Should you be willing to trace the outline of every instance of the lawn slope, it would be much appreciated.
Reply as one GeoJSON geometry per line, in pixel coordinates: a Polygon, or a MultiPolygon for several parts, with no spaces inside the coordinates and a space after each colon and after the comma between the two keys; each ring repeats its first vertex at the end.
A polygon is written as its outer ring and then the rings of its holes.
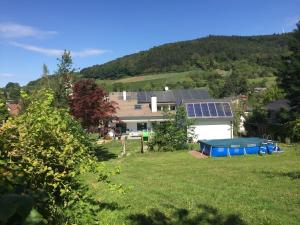
{"type": "Polygon", "coordinates": [[[84,182],[88,184],[96,199],[101,201],[107,205],[97,215],[104,224],[219,224],[299,224],[300,218],[300,155],[299,146],[289,147],[285,146],[286,153],[280,155],[235,157],[229,158],[209,158],[200,160],[193,157],[185,151],[158,153],[149,153],[142,155],[138,153],[138,142],[131,142],[127,147],[130,155],[123,159],[116,158],[120,151],[121,147],[118,143],[114,142],[106,145],[109,157],[105,158],[109,167],[121,167],[121,173],[113,178],[114,182],[122,184],[128,188],[125,195],[104,191],[95,178],[88,174],[84,178],[84,182]]]}

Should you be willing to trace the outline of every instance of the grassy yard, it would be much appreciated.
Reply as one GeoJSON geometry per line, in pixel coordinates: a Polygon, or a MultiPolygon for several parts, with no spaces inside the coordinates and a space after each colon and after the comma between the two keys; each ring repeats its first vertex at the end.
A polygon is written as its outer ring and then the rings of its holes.
{"type": "Polygon", "coordinates": [[[130,141],[127,147],[129,156],[122,158],[116,158],[122,148],[118,142],[113,142],[104,145],[105,149],[104,159],[109,167],[120,167],[121,173],[113,178],[114,183],[123,184],[126,188],[126,194],[121,194],[104,190],[91,174],[86,174],[83,179],[89,186],[94,195],[95,199],[102,202],[103,208],[97,215],[101,220],[103,224],[133,224],[137,225],[148,224],[168,225],[175,224],[189,225],[200,224],[299,224],[300,220],[300,146],[283,146],[285,153],[276,155],[260,156],[238,156],[230,158],[216,158],[196,159],[185,151],[139,154],[139,142],[130,141]]]}

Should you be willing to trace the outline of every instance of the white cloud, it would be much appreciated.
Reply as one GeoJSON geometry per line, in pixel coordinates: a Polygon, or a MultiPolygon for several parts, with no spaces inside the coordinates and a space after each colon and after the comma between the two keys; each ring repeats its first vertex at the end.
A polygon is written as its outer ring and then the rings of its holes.
{"type": "Polygon", "coordinates": [[[85,57],[90,56],[101,55],[108,52],[107,50],[95,49],[85,49],[87,50],[77,51],[71,51],[72,56],[77,57],[85,57]]]}
{"type": "Polygon", "coordinates": [[[13,46],[17,47],[30,51],[39,53],[50,56],[57,56],[62,55],[63,51],[64,50],[59,49],[55,49],[45,48],[38,47],[33,45],[23,44],[16,42],[10,42],[13,46]]]}
{"type": "Polygon", "coordinates": [[[57,34],[57,31],[44,31],[33,27],[15,23],[7,22],[2,22],[4,23],[0,23],[0,36],[6,38],[19,38],[30,37],[41,38],[51,36],[57,34]]]}
{"type": "MultiPolygon", "coordinates": [[[[53,56],[61,56],[65,50],[61,49],[44,48],[32,45],[24,44],[17,42],[10,42],[11,45],[30,51],[39,53],[44,55],[53,56]]],[[[78,51],[71,51],[71,55],[74,57],[83,57],[92,56],[101,55],[109,51],[98,49],[84,49],[86,50],[78,51]]]]}
{"type": "Polygon", "coordinates": [[[16,74],[8,73],[0,73],[0,77],[14,77],[15,75],[16,74]]]}

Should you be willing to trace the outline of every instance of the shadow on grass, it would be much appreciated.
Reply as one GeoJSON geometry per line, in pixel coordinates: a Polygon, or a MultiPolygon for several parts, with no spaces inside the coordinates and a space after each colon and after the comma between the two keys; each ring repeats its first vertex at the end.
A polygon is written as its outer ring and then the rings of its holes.
{"type": "Polygon", "coordinates": [[[118,155],[110,152],[109,153],[108,149],[103,146],[99,145],[95,145],[93,151],[94,151],[93,153],[97,158],[100,161],[107,161],[111,159],[114,159],[118,157],[118,155]]]}
{"type": "Polygon", "coordinates": [[[269,178],[278,177],[288,177],[292,179],[292,180],[299,179],[300,179],[300,171],[283,172],[267,171],[262,171],[262,174],[269,178]]]}
{"type": "Polygon", "coordinates": [[[106,209],[111,211],[120,210],[124,209],[124,207],[120,207],[118,203],[116,202],[109,202],[111,203],[105,202],[101,202],[99,203],[98,204],[98,205],[100,209],[101,210],[102,210],[106,209]]]}
{"type": "Polygon", "coordinates": [[[157,209],[151,209],[147,215],[143,214],[134,214],[129,216],[128,218],[133,225],[198,225],[202,224],[213,225],[245,225],[246,223],[241,219],[239,215],[235,214],[224,215],[220,213],[217,209],[211,206],[201,204],[197,206],[197,213],[190,213],[187,209],[179,208],[174,208],[174,212],[169,216],[162,212],[157,209]]]}

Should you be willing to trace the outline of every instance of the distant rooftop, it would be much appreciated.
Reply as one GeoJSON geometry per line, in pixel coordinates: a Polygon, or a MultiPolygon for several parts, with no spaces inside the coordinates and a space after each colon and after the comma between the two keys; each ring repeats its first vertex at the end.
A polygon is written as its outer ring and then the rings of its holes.
{"type": "Polygon", "coordinates": [[[267,110],[274,111],[280,111],[278,110],[282,109],[290,110],[290,104],[289,106],[290,101],[286,99],[279,99],[281,100],[276,100],[271,102],[266,105],[267,110]]]}
{"type": "Polygon", "coordinates": [[[203,89],[187,89],[177,90],[157,91],[143,91],[137,92],[137,97],[138,103],[150,103],[151,101],[151,97],[153,96],[157,97],[157,102],[160,103],[174,103],[178,104],[182,102],[183,101],[195,99],[199,100],[203,99],[207,99],[211,98],[207,89],[201,88],[203,89]]]}

